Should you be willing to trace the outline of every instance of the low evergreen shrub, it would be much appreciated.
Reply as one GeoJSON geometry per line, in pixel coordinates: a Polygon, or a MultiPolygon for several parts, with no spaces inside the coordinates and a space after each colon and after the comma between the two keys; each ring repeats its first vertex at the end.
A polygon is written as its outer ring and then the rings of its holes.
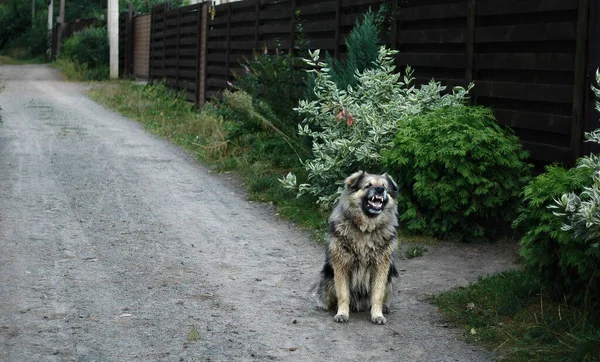
{"type": "MultiPolygon", "coordinates": [[[[370,7],[364,15],[362,21],[357,19],[350,33],[345,41],[346,49],[346,56],[342,59],[335,59],[327,51],[325,54],[325,62],[328,69],[331,79],[339,89],[346,89],[350,86],[355,87],[357,82],[356,74],[374,67],[379,54],[379,48],[381,44],[380,38],[384,25],[387,21],[387,16],[390,12],[389,6],[382,4],[378,13],[373,13],[370,7]]],[[[302,99],[311,100],[315,100],[315,74],[310,72],[305,76],[306,89],[302,99]]]]}
{"type": "Polygon", "coordinates": [[[373,67],[378,55],[380,44],[380,34],[378,25],[376,21],[376,15],[369,9],[364,15],[362,22],[357,20],[345,42],[347,50],[347,56],[342,60],[333,58],[328,54],[326,54],[327,63],[331,70],[331,77],[339,89],[347,89],[348,86],[355,86],[357,81],[355,76],[356,72],[362,72],[366,69],[373,67]]]}
{"type": "Polygon", "coordinates": [[[251,95],[241,90],[224,92],[222,101],[217,104],[215,112],[224,118],[225,140],[236,145],[236,149],[246,149],[245,157],[249,157],[251,162],[262,160],[270,162],[276,167],[286,168],[298,166],[301,158],[305,156],[307,151],[298,136],[283,128],[279,118],[274,113],[266,102],[254,99],[251,95]]]}
{"type": "Polygon", "coordinates": [[[488,239],[507,227],[516,215],[522,189],[530,179],[530,168],[526,161],[527,153],[523,151],[517,137],[497,124],[491,109],[456,105],[416,115],[401,122],[391,148],[382,151],[382,165],[396,180],[400,189],[398,202],[401,225],[407,229],[422,234],[438,237],[473,241],[488,239]]]}
{"type": "Polygon", "coordinates": [[[265,47],[261,53],[255,52],[254,56],[241,64],[244,71],[235,74],[235,87],[247,93],[255,100],[265,102],[278,118],[277,125],[280,129],[295,131],[299,118],[293,111],[300,97],[302,89],[300,85],[304,72],[301,68],[302,62],[301,58],[297,58],[294,54],[283,50],[279,44],[275,49],[270,51],[265,47]]]}

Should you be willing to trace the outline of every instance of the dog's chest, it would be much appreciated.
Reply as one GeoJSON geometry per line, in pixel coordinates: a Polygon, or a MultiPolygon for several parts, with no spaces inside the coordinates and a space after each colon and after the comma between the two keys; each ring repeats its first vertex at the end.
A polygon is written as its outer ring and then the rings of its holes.
{"type": "Polygon", "coordinates": [[[394,241],[394,235],[384,230],[377,230],[373,232],[364,233],[354,228],[347,230],[345,237],[340,238],[339,242],[347,254],[346,257],[352,259],[352,264],[359,265],[366,265],[381,262],[382,258],[386,258],[391,251],[394,241]]]}

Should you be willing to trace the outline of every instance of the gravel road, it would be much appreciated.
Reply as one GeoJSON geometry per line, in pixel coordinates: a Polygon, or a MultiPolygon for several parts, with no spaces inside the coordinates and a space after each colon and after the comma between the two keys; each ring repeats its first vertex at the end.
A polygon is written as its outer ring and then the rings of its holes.
{"type": "Polygon", "coordinates": [[[85,96],[86,86],[62,81],[59,73],[44,65],[0,66],[0,76],[6,87],[0,94],[0,355],[1,361],[231,361],[236,360],[327,361],[486,361],[492,356],[459,340],[457,331],[447,327],[433,306],[424,301],[425,295],[476,280],[478,276],[510,268],[515,247],[503,244],[474,246],[449,244],[431,246],[423,258],[400,260],[401,276],[396,282],[396,296],[386,326],[371,325],[368,314],[352,314],[348,324],[334,324],[331,312],[317,311],[308,290],[316,278],[324,257],[324,246],[313,241],[308,233],[276,217],[273,207],[248,201],[242,189],[226,176],[212,173],[179,148],[144,131],[140,125],[99,106],[85,96]],[[199,338],[189,338],[191,330],[199,331],[199,338]]]}

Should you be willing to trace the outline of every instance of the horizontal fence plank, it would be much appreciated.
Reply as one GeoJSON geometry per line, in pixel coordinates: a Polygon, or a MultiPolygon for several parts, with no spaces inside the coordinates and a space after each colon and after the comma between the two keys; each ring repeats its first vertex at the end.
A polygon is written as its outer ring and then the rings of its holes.
{"type": "Polygon", "coordinates": [[[500,1],[494,0],[486,0],[484,1],[478,0],[476,6],[476,15],[481,16],[497,15],[508,16],[514,14],[537,13],[555,11],[573,10],[577,9],[577,1],[553,0],[530,0],[526,1],[518,0],[504,0],[500,1]]]}
{"type": "Polygon", "coordinates": [[[477,27],[475,34],[475,43],[488,42],[506,42],[529,41],[575,40],[575,24],[572,22],[559,22],[557,23],[529,24],[521,25],[482,27],[477,27]]]}
{"type": "Polygon", "coordinates": [[[466,29],[431,29],[427,30],[406,30],[398,33],[398,44],[410,44],[414,43],[421,44],[426,43],[443,44],[441,43],[448,44],[465,43],[466,39],[466,29]]]}
{"type": "MultiPolygon", "coordinates": [[[[255,26],[240,26],[242,27],[237,27],[233,28],[230,30],[230,34],[232,37],[235,36],[241,36],[254,34],[255,30],[255,26]]],[[[224,31],[220,31],[221,36],[223,36],[227,35],[227,31],[225,28],[224,31]]],[[[211,33],[211,35],[214,35],[219,33],[211,33]]]]}
{"type": "Polygon", "coordinates": [[[405,21],[428,20],[435,20],[460,17],[467,17],[467,8],[466,3],[449,3],[447,4],[439,4],[427,6],[404,8],[400,9],[398,16],[398,20],[405,22],[405,21]]]}
{"type": "Polygon", "coordinates": [[[417,67],[421,66],[432,67],[464,68],[466,64],[466,58],[465,54],[432,53],[401,53],[396,56],[396,64],[409,65],[417,67]]]}
{"type": "Polygon", "coordinates": [[[211,66],[207,66],[207,72],[208,74],[212,74],[225,75],[227,71],[227,67],[215,65],[209,65],[211,66]]]}
{"type": "Polygon", "coordinates": [[[360,6],[365,7],[365,8],[369,6],[380,5],[382,1],[372,0],[341,0],[340,3],[342,7],[353,7],[360,6]]]}
{"type": "Polygon", "coordinates": [[[208,47],[214,50],[223,50],[227,49],[227,45],[225,42],[221,41],[209,41],[207,44],[208,47]]]}
{"type": "Polygon", "coordinates": [[[309,15],[318,14],[328,13],[336,11],[337,6],[335,1],[321,1],[321,2],[310,4],[302,5],[302,4],[297,7],[299,11],[301,17],[305,17],[309,15]]]}
{"type": "Polygon", "coordinates": [[[231,41],[230,43],[231,49],[239,50],[243,50],[246,51],[255,49],[256,44],[254,40],[250,41],[231,41]]]}
{"type": "Polygon", "coordinates": [[[335,39],[310,39],[309,49],[332,49],[336,46],[335,39]]]}
{"type": "Polygon", "coordinates": [[[207,85],[217,88],[221,89],[225,89],[229,86],[227,86],[227,82],[225,79],[209,77],[207,80],[207,85]]]}
{"type": "Polygon", "coordinates": [[[516,83],[487,81],[476,81],[476,88],[475,92],[479,96],[494,97],[508,99],[515,99],[529,101],[538,101],[549,102],[568,103],[572,103],[573,86],[569,85],[538,84],[516,83]]]}
{"type": "MultiPolygon", "coordinates": [[[[261,35],[267,34],[271,34],[276,33],[274,34],[285,33],[289,33],[290,29],[290,28],[289,24],[267,24],[259,27],[259,31],[261,35]]],[[[332,29],[334,28],[329,28],[332,29]]]]}
{"type": "Polygon", "coordinates": [[[259,16],[259,20],[268,20],[285,19],[289,19],[292,14],[292,13],[291,9],[277,9],[279,10],[262,11],[259,16]]]}
{"type": "Polygon", "coordinates": [[[500,54],[479,54],[475,55],[475,66],[479,69],[515,69],[534,70],[557,71],[573,71],[575,59],[574,54],[540,53],[502,53],[500,54]]]}
{"type": "Polygon", "coordinates": [[[523,147],[530,152],[530,157],[533,159],[543,163],[549,163],[558,162],[566,165],[571,164],[574,157],[571,150],[567,147],[554,146],[554,145],[542,143],[526,141],[520,140],[523,147]]]}
{"type": "Polygon", "coordinates": [[[570,135],[571,131],[571,117],[552,114],[521,111],[502,109],[494,109],[494,113],[496,117],[501,124],[509,126],[513,128],[524,128],[537,131],[557,133],[559,134],[570,135]]]}
{"type": "MultiPolygon", "coordinates": [[[[307,32],[320,32],[335,31],[336,24],[335,20],[332,20],[328,21],[323,21],[308,23],[304,25],[304,31],[307,32]]],[[[289,31],[289,27],[288,25],[287,31],[289,31]]],[[[285,32],[285,27],[284,30],[285,32]]]]}
{"type": "Polygon", "coordinates": [[[206,56],[207,63],[208,62],[225,62],[226,60],[226,54],[222,53],[208,53],[206,56]]]}

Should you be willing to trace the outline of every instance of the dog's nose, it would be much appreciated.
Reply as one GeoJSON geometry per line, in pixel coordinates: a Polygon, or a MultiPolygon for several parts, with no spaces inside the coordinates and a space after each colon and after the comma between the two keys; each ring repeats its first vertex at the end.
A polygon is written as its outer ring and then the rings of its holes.
{"type": "Polygon", "coordinates": [[[377,186],[376,188],[375,186],[375,190],[377,193],[381,193],[385,192],[385,187],[381,186],[377,186]]]}

